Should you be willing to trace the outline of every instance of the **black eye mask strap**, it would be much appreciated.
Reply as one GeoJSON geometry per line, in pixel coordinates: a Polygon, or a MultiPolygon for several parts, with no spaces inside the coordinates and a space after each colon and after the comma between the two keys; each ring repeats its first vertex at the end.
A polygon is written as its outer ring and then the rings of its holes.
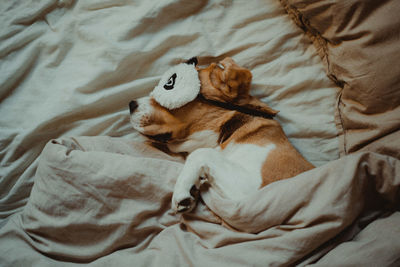
{"type": "Polygon", "coordinates": [[[190,58],[187,62],[186,60],[186,64],[197,66],[198,62],[198,61],[197,57],[194,57],[190,58]]]}
{"type": "Polygon", "coordinates": [[[246,114],[254,116],[257,116],[269,119],[273,119],[274,115],[269,114],[261,111],[240,106],[229,103],[212,100],[205,98],[201,93],[197,96],[202,100],[216,106],[220,107],[224,109],[233,110],[246,114]]]}

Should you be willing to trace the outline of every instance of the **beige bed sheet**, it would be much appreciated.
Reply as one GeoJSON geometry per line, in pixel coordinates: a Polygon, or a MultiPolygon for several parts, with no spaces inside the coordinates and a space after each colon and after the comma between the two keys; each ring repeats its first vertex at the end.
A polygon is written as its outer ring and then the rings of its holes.
{"type": "Polygon", "coordinates": [[[338,157],[336,130],[333,115],[337,89],[325,75],[316,51],[307,38],[294,24],[277,1],[235,1],[229,4],[224,1],[99,1],[60,1],[52,0],[22,1],[5,1],[0,4],[0,69],[0,140],[1,152],[0,217],[4,219],[18,211],[26,204],[41,151],[49,140],[63,136],[87,136],[104,135],[140,140],[129,124],[127,105],[131,99],[145,95],[151,91],[162,73],[171,66],[193,56],[198,56],[201,64],[205,65],[228,56],[233,57],[239,64],[252,70],[254,78],[252,92],[280,111],[278,118],[293,144],[314,164],[321,165],[338,157]]]}
{"type": "MultiPolygon", "coordinates": [[[[336,168],[340,165],[326,165],[339,158],[338,141],[334,118],[338,88],[325,74],[321,60],[308,37],[291,21],[278,1],[127,1],[19,0],[0,3],[0,186],[0,262],[10,265],[60,266],[87,263],[97,266],[109,266],[113,261],[125,266],[136,261],[145,266],[164,263],[173,265],[200,264],[205,262],[264,265],[264,261],[292,263],[304,257],[350,223],[362,209],[358,207],[350,217],[345,216],[343,225],[321,229],[330,233],[326,237],[312,236],[289,248],[270,237],[283,232],[262,218],[260,224],[242,228],[246,221],[228,219],[230,213],[237,213],[234,207],[226,207],[226,219],[215,206],[216,194],[204,193],[206,205],[201,205],[194,216],[181,217],[169,214],[169,201],[173,182],[182,163],[139,144],[143,140],[129,125],[128,103],[132,99],[148,94],[156,84],[161,74],[169,67],[197,55],[202,66],[229,56],[253,73],[252,93],[280,112],[277,117],[294,146],[311,162],[323,168],[336,168]],[[74,146],[74,140],[86,140],[82,147],[74,146]],[[75,176],[59,175],[61,170],[71,171],[75,176]],[[67,165],[69,160],[76,161],[79,166],[67,165]],[[106,165],[105,173],[94,173],[106,165]],[[150,194],[142,195],[135,186],[150,194]],[[54,138],[62,144],[51,143],[54,138]],[[47,150],[39,157],[47,143],[47,150]],[[93,136],[88,139],[77,136],[93,136]]],[[[276,204],[266,188],[260,196],[276,204]]],[[[284,217],[294,214],[278,214],[277,223],[284,217]]],[[[354,163],[361,162],[365,158],[355,157],[354,163]]],[[[254,205],[261,213],[266,208],[254,205]]]]}

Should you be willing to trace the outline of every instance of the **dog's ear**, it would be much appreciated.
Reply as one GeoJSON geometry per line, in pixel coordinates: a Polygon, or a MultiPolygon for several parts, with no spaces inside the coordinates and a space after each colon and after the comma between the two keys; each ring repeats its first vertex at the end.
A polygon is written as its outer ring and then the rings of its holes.
{"type": "Polygon", "coordinates": [[[243,68],[236,64],[233,59],[228,57],[221,61],[220,63],[223,67],[223,71],[219,73],[219,77],[221,87],[219,89],[226,95],[234,99],[240,97],[244,95],[248,95],[249,93],[252,77],[251,72],[247,69],[243,68]]]}
{"type": "Polygon", "coordinates": [[[241,67],[231,58],[228,57],[220,62],[220,66],[214,63],[213,63],[207,68],[200,71],[199,75],[201,83],[201,94],[207,99],[230,104],[250,110],[254,110],[258,113],[263,113],[269,116],[275,116],[279,111],[274,110],[261,101],[249,94],[252,77],[251,73],[248,69],[241,67]]]}
{"type": "Polygon", "coordinates": [[[223,100],[226,102],[231,101],[243,95],[248,94],[250,87],[252,76],[250,71],[237,65],[232,59],[228,57],[221,61],[219,65],[212,63],[209,67],[204,70],[200,72],[200,79],[202,84],[201,93],[207,98],[215,100],[223,100]]]}

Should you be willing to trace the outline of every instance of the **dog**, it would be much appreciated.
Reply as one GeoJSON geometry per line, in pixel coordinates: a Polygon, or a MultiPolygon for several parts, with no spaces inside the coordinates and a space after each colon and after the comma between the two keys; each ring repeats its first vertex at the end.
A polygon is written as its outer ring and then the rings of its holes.
{"type": "Polygon", "coordinates": [[[137,131],[151,140],[154,145],[162,145],[171,153],[186,153],[187,157],[182,170],[177,179],[172,198],[172,209],[176,212],[191,212],[196,205],[198,193],[202,184],[206,183],[218,190],[221,195],[233,199],[240,199],[273,182],[295,176],[314,167],[291,144],[279,124],[273,117],[279,112],[249,94],[252,77],[250,70],[239,66],[232,58],[226,58],[218,63],[212,63],[207,67],[199,68],[197,58],[193,58],[165,73],[151,95],[134,100],[129,103],[131,124],[137,131]]]}

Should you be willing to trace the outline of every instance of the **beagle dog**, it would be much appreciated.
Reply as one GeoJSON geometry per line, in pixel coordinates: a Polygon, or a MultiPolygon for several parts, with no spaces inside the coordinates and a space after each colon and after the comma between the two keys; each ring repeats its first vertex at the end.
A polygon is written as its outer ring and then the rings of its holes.
{"type": "Polygon", "coordinates": [[[275,181],[295,176],[314,167],[291,145],[278,122],[272,118],[278,113],[264,103],[249,94],[252,75],[250,71],[238,65],[230,58],[226,58],[218,64],[214,63],[205,68],[197,67],[197,58],[192,58],[188,62],[179,64],[167,71],[149,96],[129,102],[131,124],[134,128],[149,139],[157,147],[162,146],[172,153],[185,153],[188,157],[176,182],[172,199],[172,209],[176,212],[189,212],[195,207],[200,187],[205,182],[227,198],[240,199],[275,181]]]}

